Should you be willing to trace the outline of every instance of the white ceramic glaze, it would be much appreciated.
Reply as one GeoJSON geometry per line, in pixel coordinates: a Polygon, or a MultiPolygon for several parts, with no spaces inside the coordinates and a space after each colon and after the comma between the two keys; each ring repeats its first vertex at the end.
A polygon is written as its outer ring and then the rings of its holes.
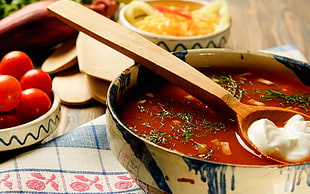
{"type": "MultiPolygon", "coordinates": [[[[158,35],[156,34],[143,31],[135,27],[128,22],[125,17],[124,14],[128,6],[121,7],[119,14],[119,23],[125,26],[131,30],[139,34],[161,47],[171,52],[191,49],[212,48],[223,48],[226,43],[229,37],[231,22],[227,25],[221,30],[210,34],[198,36],[188,37],[178,37],[158,35]]],[[[205,3],[209,1],[194,1],[192,2],[205,3]]]]}
{"type": "MultiPolygon", "coordinates": [[[[122,73],[118,78],[113,81],[108,90],[107,113],[107,120],[108,138],[111,150],[120,163],[134,176],[153,193],[159,192],[176,193],[223,193],[250,193],[305,193],[310,191],[310,163],[287,165],[272,165],[268,166],[238,165],[225,164],[197,159],[185,155],[159,146],[139,137],[128,128],[120,119],[117,111],[117,107],[127,91],[136,86],[138,82],[146,82],[154,73],[139,65],[134,65],[122,73]]],[[[305,84],[310,85],[310,66],[305,63],[280,56],[273,55],[256,52],[222,49],[195,49],[193,50],[181,51],[174,54],[188,63],[196,67],[209,67],[211,66],[231,69],[246,68],[254,70],[263,70],[283,74],[290,77],[299,77],[305,84]]]]}
{"type": "Polygon", "coordinates": [[[0,130],[0,151],[7,151],[21,148],[29,146],[37,143],[41,141],[51,134],[57,127],[60,121],[60,115],[61,111],[60,100],[58,95],[54,95],[54,98],[52,106],[48,112],[36,119],[27,123],[14,127],[3,129],[0,130]]]}

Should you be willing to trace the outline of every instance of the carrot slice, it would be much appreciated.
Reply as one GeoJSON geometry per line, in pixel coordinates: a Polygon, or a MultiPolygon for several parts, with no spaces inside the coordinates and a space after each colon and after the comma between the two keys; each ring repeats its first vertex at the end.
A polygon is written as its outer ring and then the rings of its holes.
{"type": "Polygon", "coordinates": [[[191,13],[187,10],[182,8],[171,7],[156,5],[155,4],[154,9],[155,9],[161,12],[166,13],[170,13],[181,16],[188,19],[192,19],[191,13]]]}

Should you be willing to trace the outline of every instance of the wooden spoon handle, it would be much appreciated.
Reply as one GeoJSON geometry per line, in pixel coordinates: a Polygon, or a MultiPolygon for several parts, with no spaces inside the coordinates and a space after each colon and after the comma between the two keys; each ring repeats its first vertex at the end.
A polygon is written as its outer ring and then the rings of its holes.
{"type": "Polygon", "coordinates": [[[224,89],[206,76],[194,68],[148,40],[111,20],[91,10],[86,8],[79,4],[72,1],[64,0],[59,0],[48,7],[48,9],[64,22],[78,30],[83,32],[129,57],[182,88],[205,103],[221,110],[226,107],[226,109],[233,113],[232,108],[237,107],[234,105],[240,102],[237,100],[224,89]],[[230,108],[228,109],[226,103],[230,108]]]}

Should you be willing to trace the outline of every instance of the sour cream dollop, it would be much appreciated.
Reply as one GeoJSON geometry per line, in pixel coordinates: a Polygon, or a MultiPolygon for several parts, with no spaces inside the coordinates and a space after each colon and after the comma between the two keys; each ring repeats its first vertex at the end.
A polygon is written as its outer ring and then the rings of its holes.
{"type": "Polygon", "coordinates": [[[248,130],[248,136],[251,141],[259,148],[261,152],[278,159],[283,161],[292,162],[302,162],[310,159],[310,121],[306,121],[301,115],[295,115],[289,119],[283,128],[279,128],[271,121],[267,119],[261,119],[253,122],[248,130]]]}

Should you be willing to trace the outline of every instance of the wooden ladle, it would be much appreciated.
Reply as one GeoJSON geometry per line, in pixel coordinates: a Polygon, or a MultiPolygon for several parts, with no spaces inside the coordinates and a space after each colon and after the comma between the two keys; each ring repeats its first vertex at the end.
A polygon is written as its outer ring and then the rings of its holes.
{"type": "MultiPolygon", "coordinates": [[[[239,132],[244,139],[258,151],[256,147],[248,138],[247,131],[251,123],[262,118],[266,118],[276,123],[280,122],[284,122],[296,114],[301,114],[306,120],[310,120],[310,116],[287,109],[272,107],[247,105],[240,102],[224,89],[212,80],[188,64],[174,56],[170,53],[144,38],[111,20],[72,1],[64,0],[60,0],[48,7],[48,9],[64,22],[78,30],[83,32],[88,35],[124,54],[132,59],[187,91],[216,110],[225,114],[230,114],[235,115],[238,123],[238,128],[239,132]]],[[[286,163],[286,162],[271,158],[281,163],[286,163]]]]}

